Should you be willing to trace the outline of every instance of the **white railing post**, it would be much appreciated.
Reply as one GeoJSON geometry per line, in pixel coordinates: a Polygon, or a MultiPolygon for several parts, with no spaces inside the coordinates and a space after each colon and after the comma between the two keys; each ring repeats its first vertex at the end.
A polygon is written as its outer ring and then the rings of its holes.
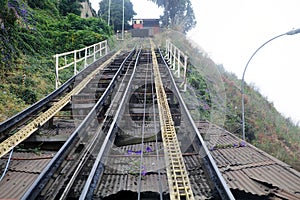
{"type": "Polygon", "coordinates": [[[92,57],[93,55],[94,59],[94,63],[96,60],[96,55],[99,50],[100,54],[100,57],[102,57],[104,50],[106,55],[108,51],[107,40],[106,40],[95,44],[94,44],[84,48],[72,51],[54,55],[55,59],[56,59],[55,64],[55,77],[56,75],[55,85],[56,89],[58,88],[60,84],[59,79],[59,71],[66,68],[70,67],[74,64],[74,75],[76,75],[78,71],[77,70],[77,63],[78,63],[84,60],[84,68],[86,68],[88,64],[88,58],[92,57]],[[64,61],[64,66],[59,66],[59,57],[63,57],[64,61]],[[84,52],[85,56],[83,57],[80,55],[84,52]],[[92,47],[94,52],[92,55],[91,51],[92,47]],[[102,43],[104,46],[104,44],[107,46],[102,47],[102,43]],[[97,50],[96,51],[98,45],[99,49],[97,50]],[[76,54],[80,53],[79,54],[79,55],[76,54]]]}
{"type": "Polygon", "coordinates": [[[169,50],[169,60],[168,61],[170,66],[172,62],[172,46],[170,42],[169,47],[170,45],[169,50]]]}
{"type": "Polygon", "coordinates": [[[74,50],[74,75],[78,74],[77,73],[77,56],[76,53],[77,55],[77,50],[74,50]]]}
{"type": "Polygon", "coordinates": [[[106,39],[105,42],[105,56],[108,52],[108,44],[106,39]]]}
{"type": "Polygon", "coordinates": [[[102,41],[99,45],[100,58],[101,56],[102,58],[102,41]]]}
{"type": "Polygon", "coordinates": [[[56,63],[55,66],[55,72],[56,78],[55,83],[55,87],[57,90],[59,83],[59,77],[58,70],[59,72],[58,68],[59,64],[59,59],[58,61],[59,58],[57,53],[55,56],[56,61],[54,62],[56,63]]]}
{"type": "Polygon", "coordinates": [[[169,56],[165,56],[170,58],[168,59],[171,68],[174,72],[174,75],[177,75],[178,79],[180,77],[181,73],[181,68],[183,68],[183,81],[181,85],[179,86],[182,87],[183,85],[183,91],[186,91],[187,85],[187,80],[188,56],[186,55],[182,52],[174,45],[168,40],[166,42],[167,48],[166,46],[167,50],[169,56]]]}
{"type": "MultiPolygon", "coordinates": [[[[87,56],[88,58],[87,50],[87,46],[85,49],[85,59],[84,68],[88,67],[87,66],[87,56]]],[[[90,52],[90,49],[89,50],[90,52]]]]}
{"type": "Polygon", "coordinates": [[[166,56],[165,54],[166,59],[169,59],[169,40],[166,40],[166,56]]]}
{"type": "Polygon", "coordinates": [[[96,44],[94,44],[93,47],[94,52],[93,53],[93,60],[95,63],[96,57],[96,44]]]}
{"type": "Polygon", "coordinates": [[[173,70],[177,69],[176,68],[176,50],[177,48],[173,45],[174,46],[173,59],[173,70]]]}
{"type": "Polygon", "coordinates": [[[185,92],[187,87],[187,62],[188,58],[185,54],[184,59],[184,87],[183,91],[185,92]]]}

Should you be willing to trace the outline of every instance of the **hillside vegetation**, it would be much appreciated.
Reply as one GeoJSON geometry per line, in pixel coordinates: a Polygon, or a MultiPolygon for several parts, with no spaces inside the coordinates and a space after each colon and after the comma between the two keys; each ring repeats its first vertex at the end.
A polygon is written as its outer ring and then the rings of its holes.
{"type": "MultiPolygon", "coordinates": [[[[181,50],[188,55],[189,62],[187,72],[188,88],[183,96],[188,106],[195,121],[203,120],[207,120],[225,129],[239,137],[242,138],[242,119],[241,104],[242,100],[241,89],[241,81],[235,74],[227,72],[222,65],[216,65],[203,49],[180,33],[173,31],[166,31],[165,33],[170,40],[181,50]]],[[[260,94],[259,89],[253,85],[249,85],[245,83],[245,125],[246,141],[250,143],[282,161],[287,163],[299,171],[300,171],[300,129],[299,125],[294,123],[290,118],[285,118],[282,114],[277,111],[272,102],[268,101],[267,97],[260,94]]],[[[162,40],[162,45],[165,45],[164,40],[162,40]]],[[[228,144],[229,147],[233,144],[228,144]]]]}
{"type": "MultiPolygon", "coordinates": [[[[242,100],[241,89],[241,82],[236,75],[228,72],[224,69],[222,65],[217,65],[201,50],[195,57],[197,58],[196,65],[189,66],[188,80],[196,95],[198,100],[198,108],[200,120],[208,120],[219,125],[239,137],[242,137],[242,125],[241,104],[242,100]]],[[[245,85],[245,133],[247,141],[277,158],[282,161],[288,163],[296,169],[300,171],[300,127],[289,118],[285,118],[282,114],[277,111],[272,102],[268,101],[267,97],[261,95],[258,88],[253,85],[245,85]]]]}
{"type": "MultiPolygon", "coordinates": [[[[78,0],[42,0],[38,1],[32,0],[0,0],[0,7],[0,84],[0,122],[17,113],[51,92],[54,88],[54,61],[52,56],[59,53],[81,48],[109,38],[112,34],[112,30],[101,18],[93,18],[83,19],[78,16],[78,0]]],[[[221,126],[240,137],[241,137],[241,94],[240,89],[241,81],[233,74],[227,72],[221,65],[217,65],[200,49],[196,49],[194,45],[186,41],[180,42],[179,37],[172,40],[178,42],[177,46],[181,49],[186,49],[189,54],[190,63],[188,74],[188,80],[190,84],[189,92],[196,96],[197,102],[194,102],[199,120],[208,120],[221,126]]],[[[258,89],[251,85],[246,85],[245,90],[246,135],[247,140],[259,148],[300,170],[300,128],[290,120],[281,115],[267,99],[259,93],[258,89]]],[[[174,38],[177,34],[171,34],[174,38]]]]}
{"type": "MultiPolygon", "coordinates": [[[[267,98],[261,95],[258,88],[253,85],[247,85],[245,88],[245,131],[247,140],[256,146],[281,160],[289,164],[298,170],[300,170],[300,128],[289,118],[285,118],[282,114],[277,111],[272,102],[269,102],[267,98]]],[[[221,70],[224,83],[226,89],[227,103],[227,107],[228,111],[226,117],[225,128],[231,132],[240,135],[241,133],[241,109],[241,93],[239,89],[241,84],[241,80],[238,80],[236,76],[225,71],[219,66],[221,70]]]]}
{"type": "Polygon", "coordinates": [[[26,1],[20,0],[1,0],[0,5],[1,9],[0,14],[0,50],[1,48],[0,58],[0,121],[4,120],[32,104],[53,90],[55,77],[54,68],[55,64],[52,56],[56,54],[84,47],[99,42],[108,38],[112,35],[112,31],[101,18],[92,18],[84,19],[79,17],[80,13],[80,8],[79,1],[65,0],[41,0],[37,1],[31,0],[26,1]]]}

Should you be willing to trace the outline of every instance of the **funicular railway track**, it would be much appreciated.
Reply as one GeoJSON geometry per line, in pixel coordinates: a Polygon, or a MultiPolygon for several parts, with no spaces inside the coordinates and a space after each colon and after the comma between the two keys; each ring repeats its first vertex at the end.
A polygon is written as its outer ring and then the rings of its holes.
{"type": "Polygon", "coordinates": [[[4,187],[5,193],[0,194],[1,197],[18,197],[31,185],[37,171],[40,173],[53,156],[86,116],[96,103],[101,100],[102,110],[106,110],[106,105],[109,101],[118,80],[130,68],[136,49],[129,51],[122,51],[110,53],[91,65],[69,80],[57,90],[24,111],[4,122],[0,124],[1,134],[1,142],[0,147],[1,161],[5,162],[9,156],[5,154],[16,147],[23,152],[15,151],[12,157],[12,163],[13,171],[8,171],[8,179],[4,178],[0,183],[0,187],[4,187]],[[10,177],[18,176],[19,171],[24,172],[23,168],[32,168],[25,171],[25,177],[24,181],[14,180],[10,177]],[[39,150],[39,156],[36,156],[31,152],[26,153],[26,149],[32,149],[32,146],[38,146],[39,150]],[[20,185],[17,193],[11,192],[20,185]],[[21,159],[25,165],[22,167],[21,159]],[[15,162],[17,167],[13,167],[15,162]],[[5,190],[6,186],[9,190],[5,190]]]}
{"type": "MultiPolygon", "coordinates": [[[[107,60],[99,66],[100,62],[94,64],[82,71],[75,77],[73,77],[60,88],[52,93],[44,99],[17,115],[6,121],[1,123],[0,127],[1,133],[0,156],[1,157],[7,153],[17,145],[22,142],[30,136],[44,125],[51,120],[52,120],[54,116],[65,108],[65,107],[72,106],[72,98],[76,98],[80,92],[84,91],[84,88],[88,88],[92,85],[91,81],[101,79],[105,81],[110,81],[111,79],[107,78],[104,73],[100,72],[105,66],[109,65],[108,70],[115,70],[117,64],[118,68],[120,60],[124,55],[119,55],[120,52],[115,53],[117,54],[111,55],[110,59],[107,60]],[[119,60],[115,59],[117,55],[120,56],[119,60]],[[115,63],[111,63],[113,59],[115,63]],[[21,125],[17,123],[21,121],[21,125]]],[[[105,90],[105,86],[99,85],[98,90],[105,90]]]]}
{"type": "Polygon", "coordinates": [[[100,79],[96,82],[90,81],[90,85],[77,94],[72,96],[72,114],[80,121],[80,125],[74,129],[68,139],[45,168],[31,187],[26,192],[22,199],[161,199],[234,199],[216,167],[182,99],[160,50],[156,50],[153,43],[127,53],[126,61],[120,63],[123,67],[112,69],[102,70],[103,74],[109,71],[104,77],[111,77],[111,81],[100,79]],[[106,85],[107,89],[99,88],[89,91],[96,85],[106,85]],[[112,71],[116,73],[108,74],[112,71]],[[89,105],[92,101],[94,105],[89,105]]]}

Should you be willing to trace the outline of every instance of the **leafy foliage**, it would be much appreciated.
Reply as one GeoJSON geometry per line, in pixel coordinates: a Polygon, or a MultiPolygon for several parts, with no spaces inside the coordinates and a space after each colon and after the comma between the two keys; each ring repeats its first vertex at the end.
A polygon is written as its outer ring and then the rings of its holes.
{"type": "MultiPolygon", "coordinates": [[[[246,139],[259,148],[289,164],[298,170],[300,170],[300,144],[300,127],[285,117],[275,109],[273,103],[269,102],[266,97],[262,96],[259,92],[258,88],[253,85],[245,85],[245,125],[246,139]]],[[[223,71],[222,75],[226,91],[228,111],[225,123],[225,128],[230,131],[241,136],[241,94],[240,89],[241,81],[234,75],[223,71]]]]}
{"type": "Polygon", "coordinates": [[[51,23],[46,33],[52,40],[53,44],[52,43],[53,47],[56,52],[69,51],[74,49],[78,49],[95,43],[103,40],[107,39],[112,32],[111,30],[105,23],[102,19],[98,18],[92,18],[84,19],[74,14],[68,14],[65,18],[57,22],[51,23]],[[66,44],[62,50],[61,48],[61,44],[66,44]]]}
{"type": "Polygon", "coordinates": [[[83,1],[84,0],[77,1],[79,0],[60,0],[58,5],[59,11],[62,16],[66,16],[67,14],[72,13],[78,15],[80,15],[81,12],[80,9],[82,6],[78,3],[83,1]]]}
{"type": "Polygon", "coordinates": [[[195,67],[191,66],[187,67],[190,69],[189,73],[187,74],[188,78],[188,81],[193,88],[199,104],[198,108],[197,108],[200,114],[200,118],[203,119],[208,119],[210,114],[210,110],[212,103],[211,98],[209,94],[207,85],[204,79],[200,73],[196,70],[195,71],[195,67]]]}
{"type": "Polygon", "coordinates": [[[55,77],[54,68],[54,60],[52,56],[57,53],[73,50],[105,40],[111,36],[112,31],[101,18],[93,18],[83,19],[73,13],[65,13],[66,17],[60,14],[59,7],[56,0],[46,0],[36,1],[30,0],[26,1],[18,0],[7,0],[5,1],[0,1],[1,10],[0,11],[0,47],[1,51],[0,56],[0,86],[1,90],[0,95],[1,99],[0,104],[0,121],[2,121],[32,104],[53,90],[55,77]]]}
{"type": "Polygon", "coordinates": [[[196,24],[194,12],[192,8],[191,1],[189,0],[149,0],[155,3],[160,7],[164,7],[164,13],[161,17],[162,22],[164,27],[170,27],[175,30],[183,33],[187,33],[190,30],[195,27],[196,24]]]}
{"type": "MultiPolygon", "coordinates": [[[[112,25],[115,32],[122,29],[123,13],[123,0],[114,0],[112,4],[111,2],[110,9],[110,23],[108,24],[112,25]]],[[[135,14],[136,16],[136,14],[133,9],[133,5],[131,1],[129,0],[124,0],[124,15],[125,29],[129,29],[130,26],[128,22],[132,19],[135,14]]],[[[100,2],[100,8],[98,12],[99,16],[104,20],[108,21],[108,20],[109,0],[104,0],[100,2]]]]}

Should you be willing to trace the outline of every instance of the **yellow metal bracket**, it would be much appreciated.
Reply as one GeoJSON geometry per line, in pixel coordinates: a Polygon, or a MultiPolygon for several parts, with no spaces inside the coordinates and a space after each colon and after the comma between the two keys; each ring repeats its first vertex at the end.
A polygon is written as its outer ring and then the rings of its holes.
{"type": "Polygon", "coordinates": [[[151,44],[152,58],[155,80],[155,84],[160,120],[161,130],[164,148],[169,188],[170,190],[170,200],[178,200],[183,199],[190,200],[194,200],[194,196],[191,187],[187,171],[184,162],[177,137],[170,109],[168,103],[167,98],[160,75],[159,68],[156,56],[154,49],[154,44],[151,39],[151,44]]]}

